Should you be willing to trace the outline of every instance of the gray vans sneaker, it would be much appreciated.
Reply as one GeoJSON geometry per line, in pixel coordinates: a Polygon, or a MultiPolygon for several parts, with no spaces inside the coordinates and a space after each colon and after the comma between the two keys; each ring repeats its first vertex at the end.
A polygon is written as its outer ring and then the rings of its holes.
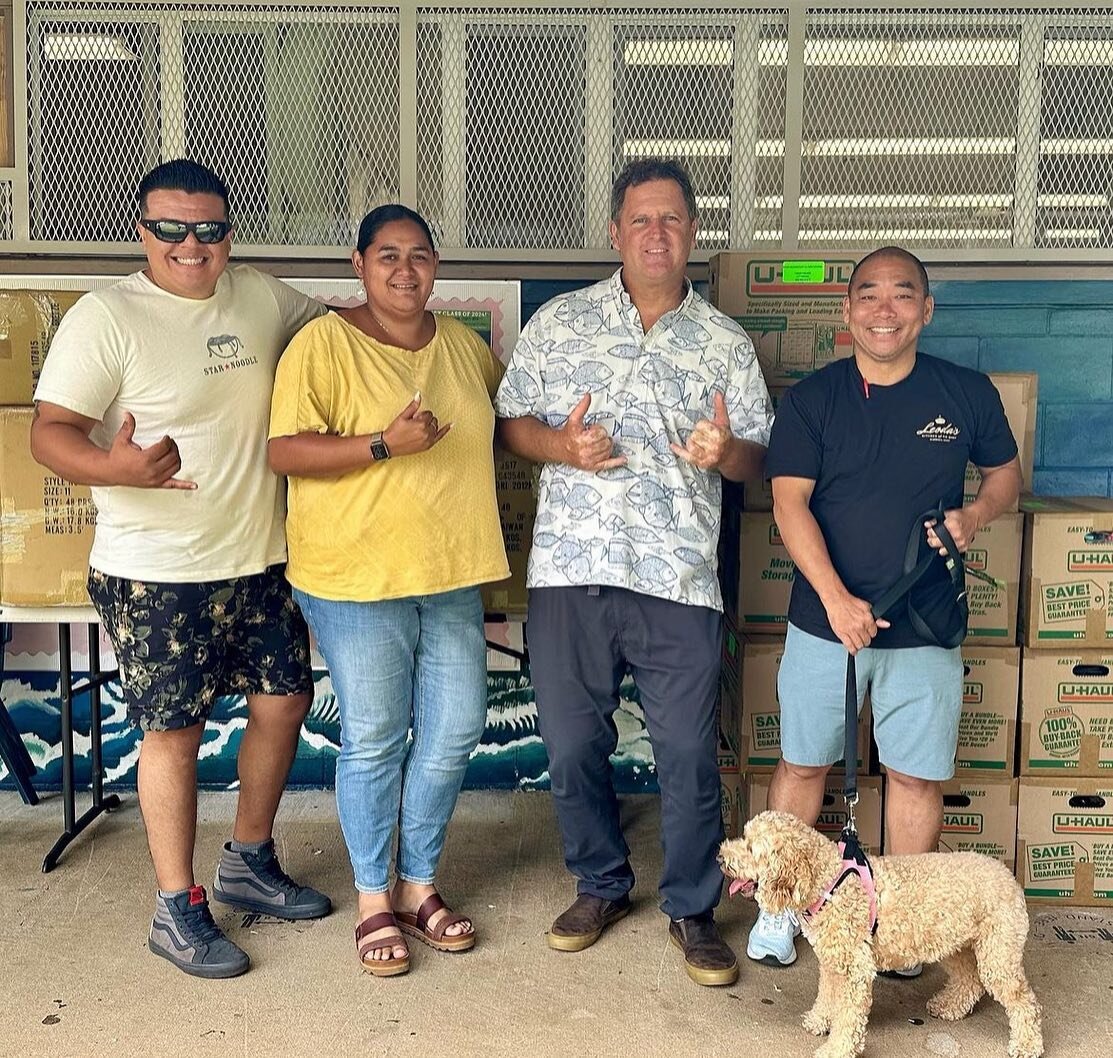
{"type": "Polygon", "coordinates": [[[272,838],[256,853],[233,851],[230,843],[225,843],[214,881],[213,899],[249,911],[289,920],[303,920],[323,917],[331,911],[331,901],[327,896],[310,887],[298,885],[283,871],[275,854],[272,838]]]}
{"type": "Polygon", "coordinates": [[[197,885],[176,896],[166,897],[159,893],[156,898],[156,910],[147,945],[152,952],[165,958],[187,974],[205,978],[227,978],[237,976],[247,971],[251,963],[247,954],[224,935],[212,918],[204,888],[197,885]]]}
{"type": "Polygon", "coordinates": [[[800,927],[796,918],[792,913],[787,911],[776,915],[770,915],[763,911],[759,911],[757,920],[749,935],[747,946],[747,955],[750,959],[771,965],[788,966],[795,962],[797,957],[794,942],[795,937],[800,934],[800,927]]]}

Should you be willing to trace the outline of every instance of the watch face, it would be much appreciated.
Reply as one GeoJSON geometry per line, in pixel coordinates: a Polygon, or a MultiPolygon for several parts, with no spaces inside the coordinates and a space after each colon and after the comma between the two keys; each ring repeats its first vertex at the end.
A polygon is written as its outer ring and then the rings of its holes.
{"type": "Polygon", "coordinates": [[[373,437],[370,444],[370,447],[373,460],[380,461],[389,458],[389,450],[380,433],[373,437]]]}

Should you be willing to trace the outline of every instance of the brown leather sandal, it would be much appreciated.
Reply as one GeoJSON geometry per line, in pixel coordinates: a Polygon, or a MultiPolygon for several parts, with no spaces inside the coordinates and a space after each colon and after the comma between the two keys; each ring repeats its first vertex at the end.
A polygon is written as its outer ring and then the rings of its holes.
{"type": "Polygon", "coordinates": [[[406,973],[410,967],[409,950],[404,958],[373,959],[368,957],[374,952],[386,949],[390,950],[399,945],[406,947],[406,942],[399,929],[395,916],[390,912],[381,912],[371,916],[359,923],[355,931],[357,950],[363,969],[377,977],[388,977],[406,973]],[[393,932],[373,941],[361,942],[366,935],[394,926],[393,932]]]}
{"type": "Polygon", "coordinates": [[[438,893],[434,892],[424,900],[415,914],[396,911],[395,917],[401,930],[437,950],[445,952],[459,952],[471,949],[477,940],[474,924],[466,933],[446,937],[445,932],[452,925],[471,920],[468,916],[449,912],[433,927],[429,928],[429,920],[441,909],[449,910],[438,893]]]}

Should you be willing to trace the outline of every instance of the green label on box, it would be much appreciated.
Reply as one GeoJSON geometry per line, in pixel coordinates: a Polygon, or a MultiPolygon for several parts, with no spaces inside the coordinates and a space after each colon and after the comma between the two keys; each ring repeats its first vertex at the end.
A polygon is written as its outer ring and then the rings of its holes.
{"type": "Polygon", "coordinates": [[[822,284],[825,276],[825,266],[823,261],[783,261],[782,266],[782,282],[786,284],[822,284]]]}
{"type": "Polygon", "coordinates": [[[779,315],[744,315],[732,317],[742,328],[748,332],[765,334],[787,332],[787,316],[779,315]]]}

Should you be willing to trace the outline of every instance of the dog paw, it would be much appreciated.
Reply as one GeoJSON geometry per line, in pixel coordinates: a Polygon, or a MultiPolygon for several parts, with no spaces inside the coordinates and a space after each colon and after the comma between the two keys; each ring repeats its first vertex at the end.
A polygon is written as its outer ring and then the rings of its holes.
{"type": "Polygon", "coordinates": [[[813,1007],[802,1017],[802,1024],[805,1030],[809,1033],[816,1036],[824,1036],[829,1032],[830,1026],[830,1019],[827,1015],[813,1007]]]}
{"type": "Polygon", "coordinates": [[[972,1010],[977,1001],[977,997],[966,995],[959,995],[942,991],[931,998],[927,1004],[927,1010],[930,1016],[943,1020],[956,1021],[966,1017],[972,1010]]]}
{"type": "Polygon", "coordinates": [[[1043,1053],[1043,1044],[1041,1036],[1037,1032],[1034,1036],[1026,1032],[1021,1039],[1010,1039],[1008,1050],[1009,1058],[1040,1058],[1043,1053]]]}

